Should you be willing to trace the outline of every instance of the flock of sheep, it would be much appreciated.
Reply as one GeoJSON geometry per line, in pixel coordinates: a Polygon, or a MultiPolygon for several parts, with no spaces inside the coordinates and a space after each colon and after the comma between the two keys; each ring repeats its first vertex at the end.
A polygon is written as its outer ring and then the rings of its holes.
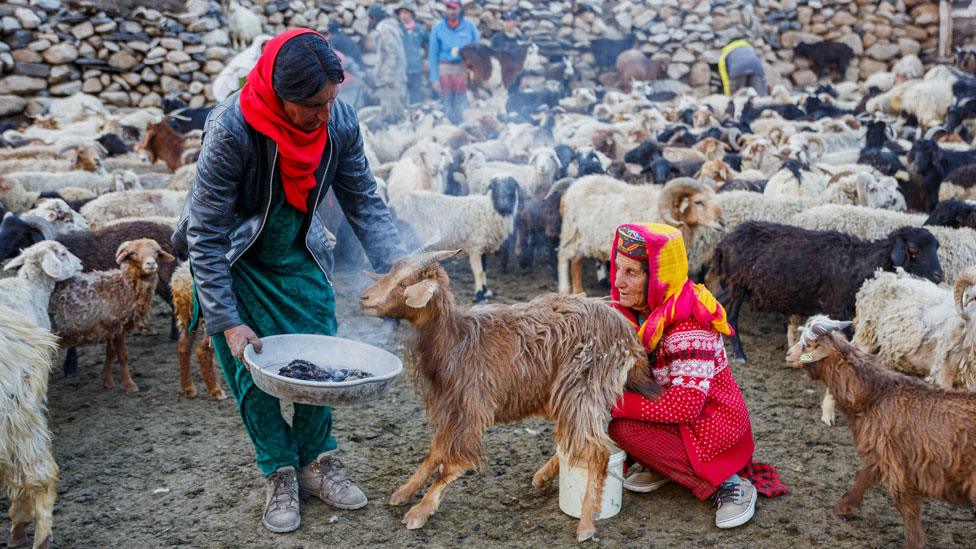
{"type": "MultiPolygon", "coordinates": [[[[941,65],[924,72],[920,60],[908,55],[892,71],[874,74],[864,83],[844,82],[801,92],[778,87],[767,99],[750,92],[697,97],[676,81],[631,82],[627,92],[582,85],[555,98],[549,91],[536,112],[503,113],[491,106],[538,102],[531,90],[497,90],[506,96],[476,102],[457,127],[429,105],[412,109],[406,122],[391,126],[374,124],[365,108],[360,128],[369,163],[405,238],[463,250],[469,259],[478,302],[492,297],[484,267],[484,256],[500,251],[503,269],[513,260],[526,272],[541,252],[559,293],[582,292],[585,260],[593,259],[604,275],[613,227],[627,221],[655,221],[679,227],[687,244],[690,271],[722,297],[735,327],[742,304],[789,318],[789,343],[810,346],[832,329],[808,325],[800,338],[796,329],[810,315],[825,314],[838,321],[852,320],[853,343],[879,355],[886,366],[928,378],[941,388],[976,389],[976,269],[976,150],[976,79],[941,65]]],[[[147,330],[147,315],[155,295],[173,307],[172,338],[179,339],[180,385],[187,398],[197,396],[189,371],[194,335],[188,331],[192,287],[188,266],[177,261],[169,238],[193,180],[200,131],[166,121],[156,108],[114,114],[89,95],[52,100],[49,110],[26,128],[4,130],[0,151],[0,259],[16,276],[0,279],[0,357],[0,390],[17,398],[1,400],[0,476],[8,480],[15,539],[34,515],[37,544],[49,537],[58,468],[52,457],[44,407],[48,373],[58,347],[68,350],[64,371],[76,369],[75,346],[106,343],[102,385],[112,387],[114,361],[121,363],[121,384],[128,393],[139,390],[129,372],[125,333],[147,330]]],[[[214,399],[225,399],[205,337],[195,351],[208,392],[214,399]]],[[[832,393],[843,412],[850,414],[849,395],[838,395],[829,381],[822,420],[833,423],[832,393]]],[[[338,209],[332,226],[341,250],[351,247],[338,209]]],[[[733,338],[736,359],[746,360],[740,340],[733,338]]],[[[941,487],[974,480],[944,477],[941,487]]],[[[976,452],[971,445],[956,448],[961,455],[976,452]]],[[[184,115],[205,118],[206,109],[184,115]]]]}

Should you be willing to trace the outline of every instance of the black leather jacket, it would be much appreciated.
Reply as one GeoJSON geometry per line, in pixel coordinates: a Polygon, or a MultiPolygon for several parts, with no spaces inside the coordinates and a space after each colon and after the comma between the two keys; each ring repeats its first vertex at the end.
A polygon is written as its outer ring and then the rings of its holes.
{"type": "MultiPolygon", "coordinates": [[[[230,273],[231,267],[259,237],[267,217],[278,151],[273,140],[259,133],[245,121],[236,92],[214,108],[207,120],[195,178],[172,240],[178,254],[191,260],[198,299],[208,333],[212,335],[241,324],[230,273]]],[[[333,264],[333,245],[327,237],[325,207],[320,205],[330,185],[354,232],[362,243],[373,266],[378,271],[386,271],[393,259],[405,253],[387,207],[376,191],[376,184],[366,160],[357,115],[349,105],[336,100],[328,125],[329,135],[321,163],[315,173],[318,184],[309,194],[309,210],[312,214],[305,240],[310,253],[331,283],[333,264]]]]}

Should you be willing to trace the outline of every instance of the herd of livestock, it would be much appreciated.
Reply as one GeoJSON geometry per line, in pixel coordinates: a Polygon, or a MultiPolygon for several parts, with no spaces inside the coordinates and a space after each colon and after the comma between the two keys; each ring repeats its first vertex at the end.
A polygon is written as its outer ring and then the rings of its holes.
{"type": "MultiPolygon", "coordinates": [[[[697,96],[676,81],[624,82],[626,91],[581,83],[570,91],[544,82],[572,67],[566,59],[542,61],[538,89],[474,89],[477,100],[456,127],[428,103],[411,109],[403,123],[383,126],[369,106],[360,111],[363,144],[378,186],[407,239],[465,251],[472,271],[477,302],[493,297],[484,267],[485,256],[499,251],[503,268],[544,269],[558,293],[582,292],[588,258],[604,277],[614,228],[622,222],[651,221],[674,225],[683,232],[693,276],[716,290],[737,329],[742,305],[788,318],[789,361],[827,384],[822,420],[832,425],[836,408],[846,415],[863,463],[852,489],[837,504],[838,513],[854,512],[865,489],[884,482],[905,519],[909,546],[924,544],[919,508],[925,496],[976,505],[976,399],[964,391],[976,389],[976,153],[976,79],[949,66],[925,67],[912,55],[863,82],[841,82],[804,91],[776,87],[768,98],[744,89],[733,96],[697,96]]],[[[14,275],[0,281],[0,393],[15,396],[0,402],[0,475],[7,485],[14,538],[23,538],[33,515],[37,544],[50,536],[57,476],[44,410],[48,373],[60,347],[68,375],[77,368],[76,346],[105,344],[102,386],[112,387],[116,359],[125,392],[139,391],[129,371],[125,334],[148,329],[148,312],[156,296],[173,307],[172,339],[178,339],[181,391],[192,399],[197,391],[190,376],[192,287],[188,266],[177,258],[169,239],[193,180],[205,109],[182,109],[172,117],[155,108],[111,113],[97,99],[81,94],[51,101],[49,109],[26,127],[6,127],[0,142],[0,258],[14,275]]],[[[194,350],[208,394],[225,399],[205,336],[194,350]]],[[[332,229],[345,262],[360,261],[338,208],[332,229]]],[[[736,360],[747,360],[738,335],[731,340],[736,360]]]]}

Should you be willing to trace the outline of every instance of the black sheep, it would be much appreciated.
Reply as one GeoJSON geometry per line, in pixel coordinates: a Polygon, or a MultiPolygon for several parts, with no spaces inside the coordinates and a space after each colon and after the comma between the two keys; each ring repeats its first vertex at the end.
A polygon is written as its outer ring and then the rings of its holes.
{"type": "Polygon", "coordinates": [[[164,114],[167,114],[168,124],[175,130],[181,134],[185,134],[193,130],[203,130],[207,118],[214,106],[195,108],[190,108],[184,101],[177,99],[163,99],[163,108],[164,114]]]}
{"type": "Polygon", "coordinates": [[[976,118],[976,98],[968,99],[963,103],[953,106],[948,109],[945,122],[944,127],[947,132],[951,132],[961,125],[965,121],[972,118],[976,118]]]}
{"type": "Polygon", "coordinates": [[[616,39],[598,38],[591,41],[589,49],[593,54],[596,66],[602,68],[611,68],[615,67],[616,60],[620,53],[632,48],[636,42],[636,34],[630,33],[622,39],[616,39]]]}
{"type": "Polygon", "coordinates": [[[736,333],[732,338],[734,357],[743,362],[745,358],[739,335],[738,318],[742,304],[748,299],[755,310],[805,317],[820,313],[842,320],[852,319],[854,312],[856,293],[864,281],[873,275],[877,269],[892,271],[898,266],[910,273],[939,283],[945,278],[937,253],[939,243],[929,231],[916,227],[903,227],[878,240],[868,241],[836,231],[813,231],[780,224],[761,222],[747,222],[740,225],[720,242],[714,255],[711,270],[717,274],[723,288],[728,291],[727,302],[728,320],[736,333]]]}
{"type": "Polygon", "coordinates": [[[624,156],[624,161],[628,163],[637,164],[643,167],[649,165],[654,159],[662,156],[663,151],[657,142],[650,140],[642,143],[633,149],[627,152],[624,156]]]}
{"type": "Polygon", "coordinates": [[[847,69],[854,55],[854,51],[847,44],[827,41],[818,43],[800,43],[794,49],[794,57],[804,57],[809,59],[817,74],[818,78],[823,78],[829,66],[836,67],[840,81],[845,80],[847,69]]]}
{"type": "MultiPolygon", "coordinates": [[[[123,242],[140,238],[150,238],[156,241],[164,251],[176,256],[174,248],[170,240],[173,232],[173,228],[165,224],[142,221],[131,221],[99,229],[95,231],[84,231],[67,235],[59,235],[56,239],[81,260],[85,271],[110,270],[118,269],[116,259],[116,251],[123,242]]],[[[170,280],[178,262],[160,263],[158,272],[159,280],[155,291],[156,295],[172,306],[170,280]]],[[[73,349],[69,349],[64,365],[65,375],[73,375],[77,370],[77,352],[73,349]]],[[[174,318],[171,323],[170,339],[175,341],[178,337],[174,318]]]]}
{"type": "Polygon", "coordinates": [[[919,139],[913,146],[908,155],[910,174],[915,182],[915,199],[908,204],[908,208],[928,212],[932,211],[938,201],[939,188],[942,183],[952,171],[968,164],[976,163],[976,151],[954,151],[942,149],[936,142],[930,139],[919,139]]]}
{"type": "Polygon", "coordinates": [[[751,192],[762,193],[764,192],[767,181],[763,180],[731,180],[721,185],[717,191],[719,193],[728,192],[736,190],[741,190],[751,192]]]}
{"type": "Polygon", "coordinates": [[[105,150],[109,157],[119,156],[131,152],[132,148],[118,135],[113,133],[107,133],[98,137],[96,140],[105,150]]]}
{"type": "Polygon", "coordinates": [[[809,117],[815,120],[819,120],[823,118],[834,118],[849,114],[853,114],[853,111],[842,109],[825,103],[815,95],[807,96],[804,106],[804,109],[809,117]]]}
{"type": "Polygon", "coordinates": [[[764,111],[770,110],[776,112],[783,118],[787,120],[802,120],[807,118],[807,114],[797,106],[792,104],[766,104],[759,107],[754,106],[751,98],[744,106],[739,121],[747,126],[751,126],[751,123],[758,119],[764,111]]]}
{"type": "Polygon", "coordinates": [[[853,111],[855,115],[860,115],[866,112],[866,105],[869,100],[873,98],[882,93],[881,89],[875,86],[870,86],[867,91],[853,111]]]}
{"type": "Polygon", "coordinates": [[[904,168],[898,155],[905,151],[896,143],[888,140],[889,127],[884,121],[869,121],[867,127],[865,146],[860,150],[858,163],[870,165],[885,175],[892,176],[904,168]]]}
{"type": "Polygon", "coordinates": [[[976,229],[976,204],[956,199],[950,199],[938,203],[935,208],[924,223],[926,225],[938,225],[956,228],[966,227],[976,229]]]}
{"type": "Polygon", "coordinates": [[[724,155],[722,160],[734,170],[738,172],[742,172],[742,157],[741,153],[737,153],[729,152],[724,155]]]}
{"type": "Polygon", "coordinates": [[[41,241],[54,238],[54,230],[47,221],[36,216],[20,216],[11,212],[6,212],[0,203],[0,213],[3,217],[0,223],[0,262],[4,262],[18,254],[21,250],[41,241]]]}

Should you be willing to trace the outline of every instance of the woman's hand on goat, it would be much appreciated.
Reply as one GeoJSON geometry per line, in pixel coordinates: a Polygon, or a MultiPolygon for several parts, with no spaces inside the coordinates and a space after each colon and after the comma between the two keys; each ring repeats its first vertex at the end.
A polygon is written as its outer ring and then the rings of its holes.
{"type": "Polygon", "coordinates": [[[256,352],[260,353],[262,350],[262,343],[254,331],[246,325],[243,324],[227,329],[223,333],[229,348],[233,356],[244,364],[246,368],[249,368],[243,357],[244,350],[248,344],[253,345],[256,352]]]}

